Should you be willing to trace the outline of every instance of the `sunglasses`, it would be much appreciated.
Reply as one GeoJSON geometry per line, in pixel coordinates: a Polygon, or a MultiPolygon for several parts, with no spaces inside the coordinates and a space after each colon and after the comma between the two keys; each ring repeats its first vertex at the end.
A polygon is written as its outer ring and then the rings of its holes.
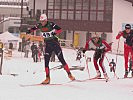
{"type": "Polygon", "coordinates": [[[46,22],[48,20],[42,20],[39,22],[46,22]]]}
{"type": "Polygon", "coordinates": [[[132,28],[126,28],[126,30],[130,29],[132,28]]]}

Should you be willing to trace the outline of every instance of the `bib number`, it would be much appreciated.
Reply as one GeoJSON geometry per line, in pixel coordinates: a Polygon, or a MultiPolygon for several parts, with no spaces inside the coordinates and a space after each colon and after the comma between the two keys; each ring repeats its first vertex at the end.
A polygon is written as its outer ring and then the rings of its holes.
{"type": "Polygon", "coordinates": [[[49,32],[43,32],[42,34],[44,38],[49,38],[54,36],[54,30],[53,30],[49,32]]]}

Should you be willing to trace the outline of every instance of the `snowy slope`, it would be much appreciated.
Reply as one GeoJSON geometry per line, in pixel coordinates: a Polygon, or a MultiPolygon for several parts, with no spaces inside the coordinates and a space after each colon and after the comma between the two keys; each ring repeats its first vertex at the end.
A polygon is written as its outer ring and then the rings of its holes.
{"type": "MultiPolygon", "coordinates": [[[[133,99],[133,79],[119,79],[113,78],[113,73],[109,72],[109,68],[107,59],[105,57],[105,61],[104,64],[107,72],[110,78],[110,82],[106,82],[103,80],[87,80],[85,79],[88,79],[90,73],[90,77],[91,77],[95,76],[96,74],[93,64],[93,62],[89,62],[88,65],[89,69],[89,75],[88,73],[88,69],[87,71],[86,67],[84,71],[75,70],[73,71],[72,72],[76,79],[80,80],[86,80],[85,82],[73,82],[67,83],[69,82],[69,78],[67,76],[66,72],[62,69],[55,70],[51,70],[51,82],[52,84],[56,84],[58,85],[38,86],[33,86],[21,87],[20,84],[27,85],[33,84],[37,84],[43,81],[45,78],[44,65],[42,60],[42,62],[34,63],[31,57],[27,58],[22,57],[25,54],[14,51],[13,53],[13,57],[10,59],[4,59],[3,68],[3,75],[0,76],[0,100],[114,100],[112,99],[117,100],[115,99],[122,100],[129,100],[133,99]],[[18,74],[18,76],[12,76],[9,74],[18,74]],[[62,84],[64,85],[59,85],[62,84]]],[[[82,61],[82,65],[80,62],[75,61],[76,56],[76,52],[75,50],[67,49],[63,49],[64,56],[69,66],[77,65],[86,66],[84,59],[83,57],[82,61]]],[[[124,71],[124,61],[123,56],[117,56],[118,62],[117,60],[117,65],[116,72],[119,77],[123,77],[124,71]]],[[[59,63],[57,59],[56,62],[51,62],[50,64],[50,68],[60,65],[60,61],[59,63]]],[[[111,58],[116,59],[116,55],[108,54],[106,54],[106,56],[111,62],[111,58]]],[[[94,52],[92,51],[88,51],[85,55],[92,58],[94,52]]]]}

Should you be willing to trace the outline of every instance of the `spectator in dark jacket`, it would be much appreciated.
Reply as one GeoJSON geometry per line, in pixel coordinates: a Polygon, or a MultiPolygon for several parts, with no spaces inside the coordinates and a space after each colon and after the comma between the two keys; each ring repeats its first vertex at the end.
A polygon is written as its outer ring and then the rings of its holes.
{"type": "Polygon", "coordinates": [[[35,47],[35,43],[32,43],[31,48],[32,56],[33,58],[33,51],[35,47]]]}
{"type": "Polygon", "coordinates": [[[39,61],[38,60],[38,51],[37,44],[36,46],[33,42],[33,45],[31,47],[33,60],[35,62],[39,61]]]}

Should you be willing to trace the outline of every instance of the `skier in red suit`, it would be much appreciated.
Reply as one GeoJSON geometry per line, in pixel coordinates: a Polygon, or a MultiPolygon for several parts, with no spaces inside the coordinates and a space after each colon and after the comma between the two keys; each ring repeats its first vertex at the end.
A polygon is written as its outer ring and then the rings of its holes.
{"type": "Polygon", "coordinates": [[[94,37],[92,38],[91,38],[87,41],[85,46],[85,50],[88,50],[88,48],[91,50],[95,50],[94,56],[93,57],[93,61],[97,74],[95,78],[100,78],[101,76],[101,74],[97,63],[98,63],[99,60],[99,64],[103,72],[103,74],[106,80],[107,78],[108,80],[108,76],[106,72],[105,68],[103,64],[104,56],[105,58],[105,53],[111,50],[111,46],[104,40],[103,40],[99,37],[94,37]],[[93,48],[89,48],[89,44],[92,43],[93,44],[93,48]]]}
{"type": "MultiPolygon", "coordinates": [[[[121,32],[120,31],[116,37],[116,39],[120,39],[121,36],[125,39],[124,44],[124,52],[125,66],[125,71],[124,78],[127,78],[128,74],[128,61],[129,53],[131,53],[132,59],[133,62],[133,30],[131,30],[131,25],[130,24],[126,24],[125,26],[125,30],[121,32]]],[[[133,65],[132,68],[132,72],[131,76],[133,77],[133,65]]]]}

